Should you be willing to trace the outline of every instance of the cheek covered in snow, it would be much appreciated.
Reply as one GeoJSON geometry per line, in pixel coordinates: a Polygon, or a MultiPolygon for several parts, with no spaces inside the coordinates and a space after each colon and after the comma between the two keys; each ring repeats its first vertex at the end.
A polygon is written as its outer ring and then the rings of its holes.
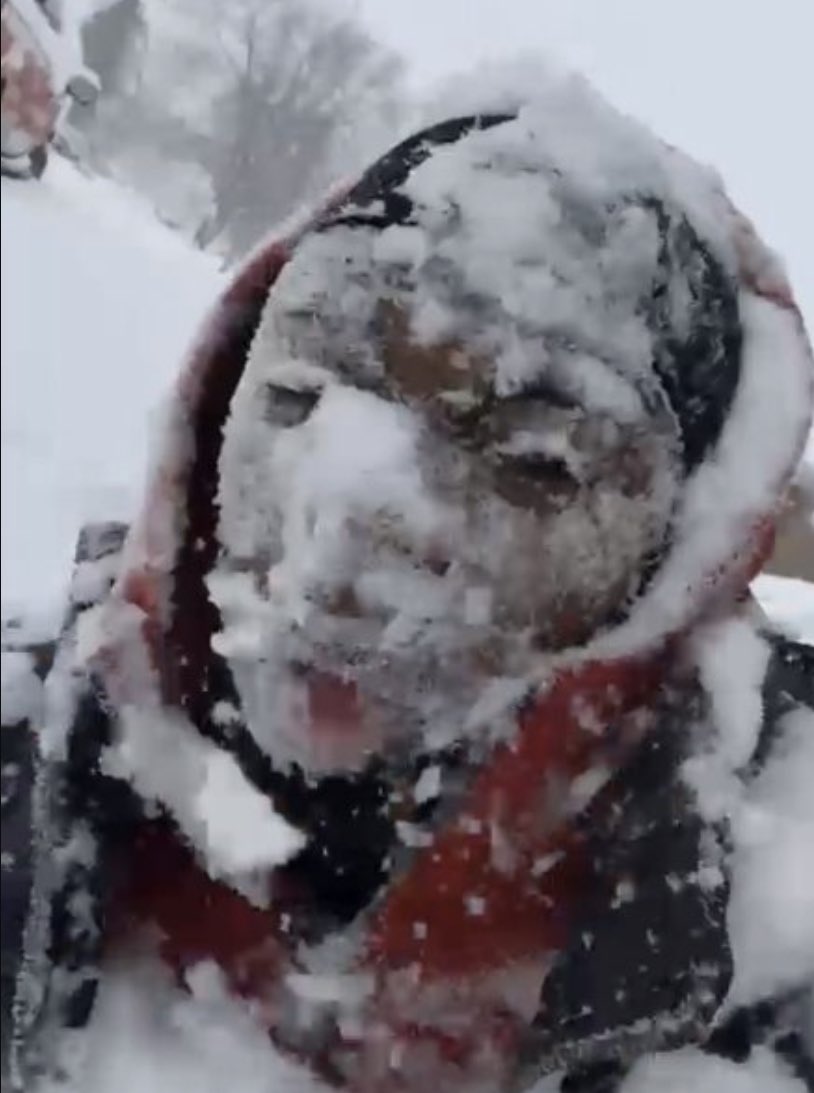
{"type": "Polygon", "coordinates": [[[661,545],[675,486],[667,445],[596,415],[549,406],[540,400],[497,405],[474,448],[448,429],[439,403],[400,401],[343,384],[334,373],[308,362],[286,359],[280,342],[275,352],[252,355],[227,423],[221,460],[220,529],[222,560],[207,582],[224,624],[212,643],[231,664],[251,729],[274,758],[330,766],[358,763],[385,738],[420,735],[440,746],[479,720],[476,712],[486,686],[502,680],[513,700],[528,685],[542,650],[580,641],[626,602],[639,581],[643,557],[661,545]],[[301,753],[314,715],[314,678],[318,674],[352,687],[355,710],[336,708],[321,717],[358,720],[355,758],[337,751],[321,759],[301,753]]]}

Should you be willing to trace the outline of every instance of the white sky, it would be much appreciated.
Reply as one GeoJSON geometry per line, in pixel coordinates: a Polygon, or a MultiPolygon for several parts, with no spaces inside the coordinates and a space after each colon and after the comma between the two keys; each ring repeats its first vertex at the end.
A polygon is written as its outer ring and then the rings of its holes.
{"type": "Polygon", "coordinates": [[[736,203],[755,220],[763,236],[784,256],[811,332],[814,327],[814,0],[356,0],[356,6],[376,36],[406,55],[420,89],[487,58],[503,58],[529,51],[549,53],[582,70],[619,106],[650,124],[660,135],[719,168],[736,203]]]}

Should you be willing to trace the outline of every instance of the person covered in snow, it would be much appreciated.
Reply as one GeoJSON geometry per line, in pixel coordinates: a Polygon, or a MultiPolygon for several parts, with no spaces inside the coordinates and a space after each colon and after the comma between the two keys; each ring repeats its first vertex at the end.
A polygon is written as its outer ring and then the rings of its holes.
{"type": "Polygon", "coordinates": [[[91,1019],[100,971],[111,955],[153,953],[184,982],[207,961],[280,1050],[311,1071],[319,1088],[389,1091],[558,1089],[610,1093],[643,1055],[689,1044],[742,1061],[758,1043],[775,1049],[790,1078],[812,1089],[811,1039],[805,1028],[814,963],[800,902],[761,901],[760,863],[796,860],[780,836],[763,851],[748,820],[754,793],[781,811],[794,786],[778,772],[814,763],[813,651],[771,632],[750,601],[747,586],[771,548],[772,524],[809,429],[813,367],[801,320],[779,267],[709,173],[612,110],[580,81],[563,81],[508,107],[450,118],[401,143],[298,230],[251,255],[216,306],[188,360],[142,519],[129,531],[93,528],[84,535],[71,611],[49,680],[49,713],[36,737],[24,722],[2,732],[17,764],[7,795],[11,893],[3,902],[3,1066],[17,1085],[64,1064],[63,1045],[91,1019]]]}

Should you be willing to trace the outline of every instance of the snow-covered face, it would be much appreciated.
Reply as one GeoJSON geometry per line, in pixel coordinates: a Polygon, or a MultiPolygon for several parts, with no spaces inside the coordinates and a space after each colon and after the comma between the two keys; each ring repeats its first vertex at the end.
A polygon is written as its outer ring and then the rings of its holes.
{"type": "MultiPolygon", "coordinates": [[[[647,398],[642,361],[618,362],[627,344],[641,356],[648,348],[629,302],[612,309],[627,290],[632,301],[652,272],[650,224],[624,214],[608,247],[618,267],[614,298],[596,299],[598,244],[571,246],[570,275],[581,293],[577,265],[582,259],[590,281],[584,303],[589,334],[605,321],[614,331],[606,358],[573,326],[529,326],[506,305],[507,293],[473,292],[460,262],[440,244],[416,258],[409,233],[393,240],[359,229],[334,229],[306,240],[282,273],[270,296],[225,428],[220,490],[222,558],[208,585],[224,621],[214,647],[229,660],[251,731],[275,759],[326,770],[361,765],[371,750],[409,748],[418,736],[426,747],[439,747],[481,727],[494,730],[502,714],[524,693],[545,652],[580,643],[620,615],[641,586],[643,570],[664,545],[680,477],[675,422],[659,401],[647,398]],[[331,731],[314,734],[315,717],[331,731]]],[[[523,253],[512,266],[512,290],[527,303],[563,289],[523,253]]],[[[568,305],[578,318],[574,291],[568,305]]]]}
{"type": "MultiPolygon", "coordinates": [[[[215,645],[231,662],[251,728],[272,754],[330,766],[350,761],[346,753],[319,760],[299,753],[300,728],[312,717],[314,672],[355,685],[351,711],[340,700],[325,716],[365,720],[364,748],[380,747],[380,738],[422,733],[439,746],[456,738],[488,690],[516,699],[541,651],[581,642],[622,609],[639,587],[646,558],[662,546],[675,491],[673,439],[642,414],[622,421],[609,410],[589,410],[572,394],[543,379],[502,397],[495,392],[491,364],[455,346],[423,347],[409,340],[403,312],[388,301],[379,310],[381,383],[359,387],[310,360],[292,359],[287,334],[277,331],[289,351],[267,357],[242,383],[225,437],[221,496],[223,559],[209,586],[225,623],[215,645]]],[[[284,316],[282,331],[304,322],[310,340],[319,335],[319,316],[284,316]]]]}

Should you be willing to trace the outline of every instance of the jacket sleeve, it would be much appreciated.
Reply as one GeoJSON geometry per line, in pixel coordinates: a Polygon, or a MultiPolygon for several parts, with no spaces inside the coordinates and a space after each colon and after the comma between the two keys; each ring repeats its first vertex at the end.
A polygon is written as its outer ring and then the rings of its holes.
{"type": "Polygon", "coordinates": [[[0,733],[0,761],[2,765],[2,793],[0,806],[2,841],[2,883],[0,887],[0,935],[2,959],[0,1013],[2,1020],[2,1072],[5,1085],[13,1023],[12,1015],[16,985],[20,974],[24,947],[24,936],[31,894],[33,865],[32,808],[36,745],[31,724],[27,718],[15,718],[3,724],[0,733]]]}
{"type": "Polygon", "coordinates": [[[67,696],[65,748],[58,758],[44,756],[39,737],[45,711],[35,707],[24,716],[12,716],[2,729],[2,899],[0,910],[2,933],[2,1089],[21,1089],[45,1063],[52,1028],[79,1027],[87,1021],[95,994],[106,881],[106,858],[110,824],[128,810],[121,787],[116,787],[117,803],[110,800],[112,788],[99,769],[99,752],[108,740],[109,718],[93,680],[78,670],[71,656],[77,617],[106,594],[114,576],[116,558],[125,534],[121,524],[84,529],[79,539],[74,577],[64,626],[56,643],[35,647],[19,644],[3,652],[29,659],[40,681],[49,673],[65,686],[67,696]]]}
{"type": "Polygon", "coordinates": [[[585,903],[572,940],[545,979],[529,1055],[546,1061],[543,1069],[566,1068],[574,1090],[615,1089],[618,1077],[641,1053],[700,1042],[732,979],[732,958],[725,926],[729,879],[716,864],[723,858],[726,834],[722,826],[704,824],[681,775],[686,751],[685,717],[693,718],[692,704],[701,698],[690,694],[681,704],[683,713],[667,712],[657,731],[647,736],[633,759],[604,789],[583,817],[593,871],[590,899],[585,903]]]}
{"type": "MultiPolygon", "coordinates": [[[[594,897],[585,907],[572,943],[557,960],[543,984],[539,1010],[528,1046],[528,1073],[563,1068],[569,1073],[562,1087],[572,1093],[611,1093],[619,1088],[625,1071],[640,1054],[691,1044],[738,1061],[746,1059],[756,1043],[772,1047],[804,1082],[814,1090],[814,1061],[802,1027],[814,1001],[804,988],[734,1011],[722,1025],[714,1020],[731,982],[733,965],[726,918],[730,887],[727,863],[728,833],[725,825],[705,822],[699,815],[682,779],[687,720],[702,714],[701,694],[684,696],[678,711],[666,714],[659,731],[646,739],[632,762],[620,772],[585,818],[596,881],[594,897]]],[[[758,776],[781,740],[785,715],[801,708],[814,710],[814,648],[769,634],[772,651],[764,683],[764,724],[746,778],[758,776]]]]}

